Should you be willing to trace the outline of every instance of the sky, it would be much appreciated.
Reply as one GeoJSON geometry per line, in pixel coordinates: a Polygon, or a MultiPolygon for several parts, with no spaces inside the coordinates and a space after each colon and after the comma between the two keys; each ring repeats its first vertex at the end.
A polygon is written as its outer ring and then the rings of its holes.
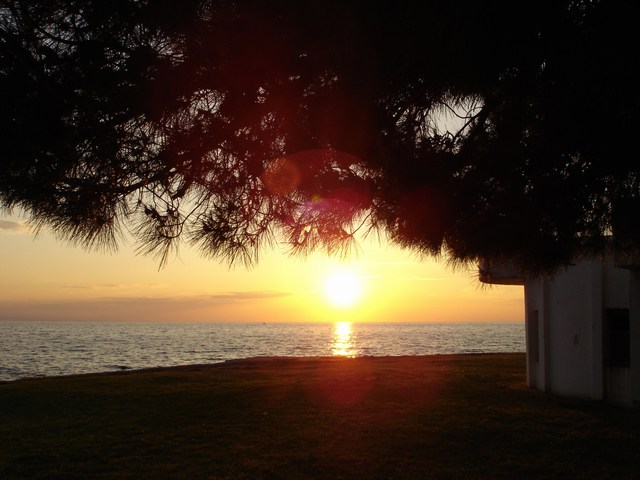
{"type": "Polygon", "coordinates": [[[122,321],[165,322],[257,322],[360,321],[379,322],[524,322],[524,294],[522,286],[485,286],[478,281],[476,269],[452,271],[445,262],[422,258],[413,253],[374,239],[361,239],[358,252],[343,262],[320,253],[307,257],[291,257],[284,246],[264,253],[258,265],[250,270],[241,265],[233,267],[203,257],[195,250],[185,247],[160,270],[156,259],[135,254],[135,245],[124,243],[116,254],[90,252],[57,239],[45,231],[35,237],[20,217],[0,214],[0,320],[122,321]],[[326,290],[337,292],[357,288],[349,305],[335,305],[326,290]],[[336,283],[333,279],[337,271],[350,275],[356,287],[336,283]]]}

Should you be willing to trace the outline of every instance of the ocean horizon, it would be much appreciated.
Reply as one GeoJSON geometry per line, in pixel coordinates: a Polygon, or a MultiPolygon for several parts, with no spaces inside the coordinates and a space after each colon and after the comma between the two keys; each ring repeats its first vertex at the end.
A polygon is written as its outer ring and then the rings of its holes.
{"type": "Polygon", "coordinates": [[[524,322],[502,323],[469,322],[465,323],[411,323],[395,322],[373,323],[344,322],[328,323],[255,322],[249,323],[151,323],[28,321],[1,321],[0,326],[0,381],[11,381],[24,378],[116,371],[195,364],[207,364],[252,357],[315,357],[338,356],[354,357],[521,352],[526,351],[524,322]]]}

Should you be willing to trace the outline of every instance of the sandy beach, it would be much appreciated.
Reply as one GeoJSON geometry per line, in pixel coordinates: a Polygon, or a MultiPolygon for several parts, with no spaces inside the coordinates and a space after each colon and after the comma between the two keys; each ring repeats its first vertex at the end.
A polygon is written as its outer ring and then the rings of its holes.
{"type": "Polygon", "coordinates": [[[343,358],[257,358],[216,364],[25,380],[0,384],[0,479],[69,478],[340,479],[372,478],[377,479],[441,479],[638,478],[634,465],[640,462],[640,416],[637,411],[619,409],[597,402],[563,399],[526,388],[524,354],[502,354],[343,358]]]}

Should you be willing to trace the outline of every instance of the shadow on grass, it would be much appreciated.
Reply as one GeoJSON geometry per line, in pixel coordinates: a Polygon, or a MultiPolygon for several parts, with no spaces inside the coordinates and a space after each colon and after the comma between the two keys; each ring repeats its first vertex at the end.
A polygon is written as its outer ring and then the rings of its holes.
{"type": "Polygon", "coordinates": [[[100,478],[271,479],[327,478],[544,479],[628,479],[637,478],[636,466],[640,460],[640,417],[638,411],[622,410],[599,403],[562,399],[525,388],[524,354],[365,358],[355,359],[327,358],[254,359],[209,366],[193,366],[133,372],[27,380],[0,385],[0,479],[100,478]]]}

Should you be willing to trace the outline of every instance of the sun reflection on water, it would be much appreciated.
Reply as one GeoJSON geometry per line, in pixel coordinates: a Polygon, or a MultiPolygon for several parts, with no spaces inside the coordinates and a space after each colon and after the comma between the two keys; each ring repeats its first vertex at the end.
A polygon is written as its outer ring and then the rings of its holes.
{"type": "Polygon", "coordinates": [[[334,324],[332,349],[334,357],[335,356],[355,357],[356,353],[355,336],[353,331],[352,322],[337,322],[334,324]]]}

